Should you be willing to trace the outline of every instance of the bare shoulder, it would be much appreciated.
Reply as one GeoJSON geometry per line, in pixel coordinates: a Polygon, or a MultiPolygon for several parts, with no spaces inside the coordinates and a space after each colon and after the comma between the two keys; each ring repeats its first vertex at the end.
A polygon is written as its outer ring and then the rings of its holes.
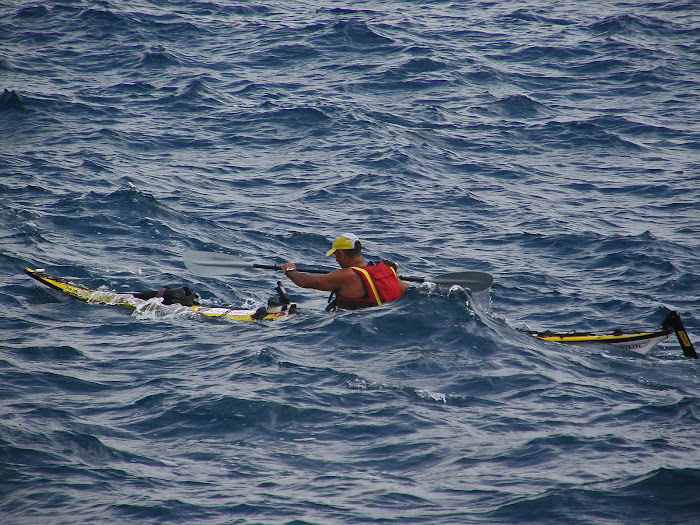
{"type": "Polygon", "coordinates": [[[360,278],[351,268],[341,268],[329,272],[326,276],[329,282],[335,284],[334,288],[337,288],[348,282],[352,282],[360,278]]]}

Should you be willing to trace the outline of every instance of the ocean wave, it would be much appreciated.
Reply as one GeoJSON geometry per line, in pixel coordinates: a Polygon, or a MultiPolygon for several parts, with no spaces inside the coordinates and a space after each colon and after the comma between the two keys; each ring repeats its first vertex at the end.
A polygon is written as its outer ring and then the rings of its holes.
{"type": "Polygon", "coordinates": [[[0,96],[0,111],[17,110],[21,110],[25,108],[20,97],[14,90],[10,90],[4,89],[3,93],[0,96]]]}
{"type": "Polygon", "coordinates": [[[685,481],[691,481],[691,487],[696,483],[697,471],[690,469],[671,469],[665,468],[654,471],[639,481],[630,481],[630,485],[620,490],[613,486],[608,490],[603,486],[561,488],[548,491],[541,495],[520,497],[515,501],[504,505],[488,515],[490,519],[501,520],[521,519],[525,516],[531,516],[534,521],[547,522],[572,521],[576,522],[601,521],[629,521],[655,519],[663,520],[668,518],[668,512],[673,509],[674,522],[683,523],[693,520],[696,515],[696,509],[685,481]],[[672,488],[680,489],[680,498],[672,488]],[[670,481],[670,485],[662,484],[666,480],[670,481]]]}
{"type": "Polygon", "coordinates": [[[651,16],[626,14],[607,17],[590,25],[589,30],[596,33],[604,33],[610,35],[633,35],[638,36],[641,34],[659,34],[664,35],[687,34],[689,30],[680,26],[675,26],[667,20],[665,20],[651,16]]]}
{"type": "Polygon", "coordinates": [[[320,47],[335,49],[340,52],[348,52],[361,49],[365,52],[372,53],[384,53],[388,49],[393,49],[395,44],[394,40],[388,37],[383,35],[370,24],[363,21],[349,19],[347,20],[340,20],[332,23],[324,34],[310,38],[310,42],[320,47]]]}

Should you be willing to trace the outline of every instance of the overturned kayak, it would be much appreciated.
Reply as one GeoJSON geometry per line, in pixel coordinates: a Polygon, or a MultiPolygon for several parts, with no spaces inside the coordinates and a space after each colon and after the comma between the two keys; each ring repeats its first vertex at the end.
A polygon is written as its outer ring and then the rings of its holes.
{"type": "Polygon", "coordinates": [[[646,355],[658,344],[669,339],[671,335],[675,334],[686,357],[697,359],[699,358],[689,338],[678,313],[672,310],[667,316],[658,329],[650,331],[635,331],[618,329],[610,332],[576,332],[528,331],[529,334],[543,340],[567,344],[583,344],[590,343],[609,344],[619,348],[646,355]]]}
{"type": "Polygon", "coordinates": [[[269,300],[267,305],[256,309],[243,309],[219,307],[206,307],[199,304],[197,294],[191,291],[186,287],[174,288],[164,287],[157,291],[119,293],[117,292],[91,289],[63,278],[56,277],[46,274],[43,270],[26,268],[25,273],[39,282],[63,294],[85,302],[99,304],[119,306],[133,311],[143,307],[151,300],[158,299],[160,304],[167,305],[179,304],[198,314],[208,318],[219,318],[240,321],[273,320],[281,319],[297,312],[296,304],[291,304],[284,288],[278,283],[277,290],[278,296],[269,300]]]}

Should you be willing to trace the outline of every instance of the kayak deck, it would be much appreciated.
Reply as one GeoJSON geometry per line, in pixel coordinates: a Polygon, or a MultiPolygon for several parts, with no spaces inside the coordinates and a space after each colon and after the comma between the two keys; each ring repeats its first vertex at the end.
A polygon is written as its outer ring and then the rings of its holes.
{"type": "MultiPolygon", "coordinates": [[[[84,302],[122,307],[134,311],[153,303],[152,299],[144,299],[137,295],[158,297],[157,292],[135,292],[123,293],[91,289],[63,278],[47,275],[43,270],[26,268],[25,273],[29,276],[52,289],[84,302]]],[[[208,307],[197,304],[183,305],[182,306],[197,314],[207,318],[219,318],[240,321],[273,320],[286,317],[296,312],[296,305],[290,304],[280,304],[270,305],[256,309],[245,309],[218,307],[208,307]]]]}

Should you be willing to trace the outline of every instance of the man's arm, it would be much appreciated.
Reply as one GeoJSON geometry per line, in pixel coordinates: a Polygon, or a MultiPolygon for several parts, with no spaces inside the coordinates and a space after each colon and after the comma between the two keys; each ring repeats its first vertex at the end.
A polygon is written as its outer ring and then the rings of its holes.
{"type": "Polygon", "coordinates": [[[342,286],[344,279],[336,274],[342,271],[344,270],[335,270],[327,274],[317,275],[306,274],[295,270],[289,270],[284,273],[293,283],[302,288],[310,288],[325,291],[329,291],[337,289],[342,286]]]}

